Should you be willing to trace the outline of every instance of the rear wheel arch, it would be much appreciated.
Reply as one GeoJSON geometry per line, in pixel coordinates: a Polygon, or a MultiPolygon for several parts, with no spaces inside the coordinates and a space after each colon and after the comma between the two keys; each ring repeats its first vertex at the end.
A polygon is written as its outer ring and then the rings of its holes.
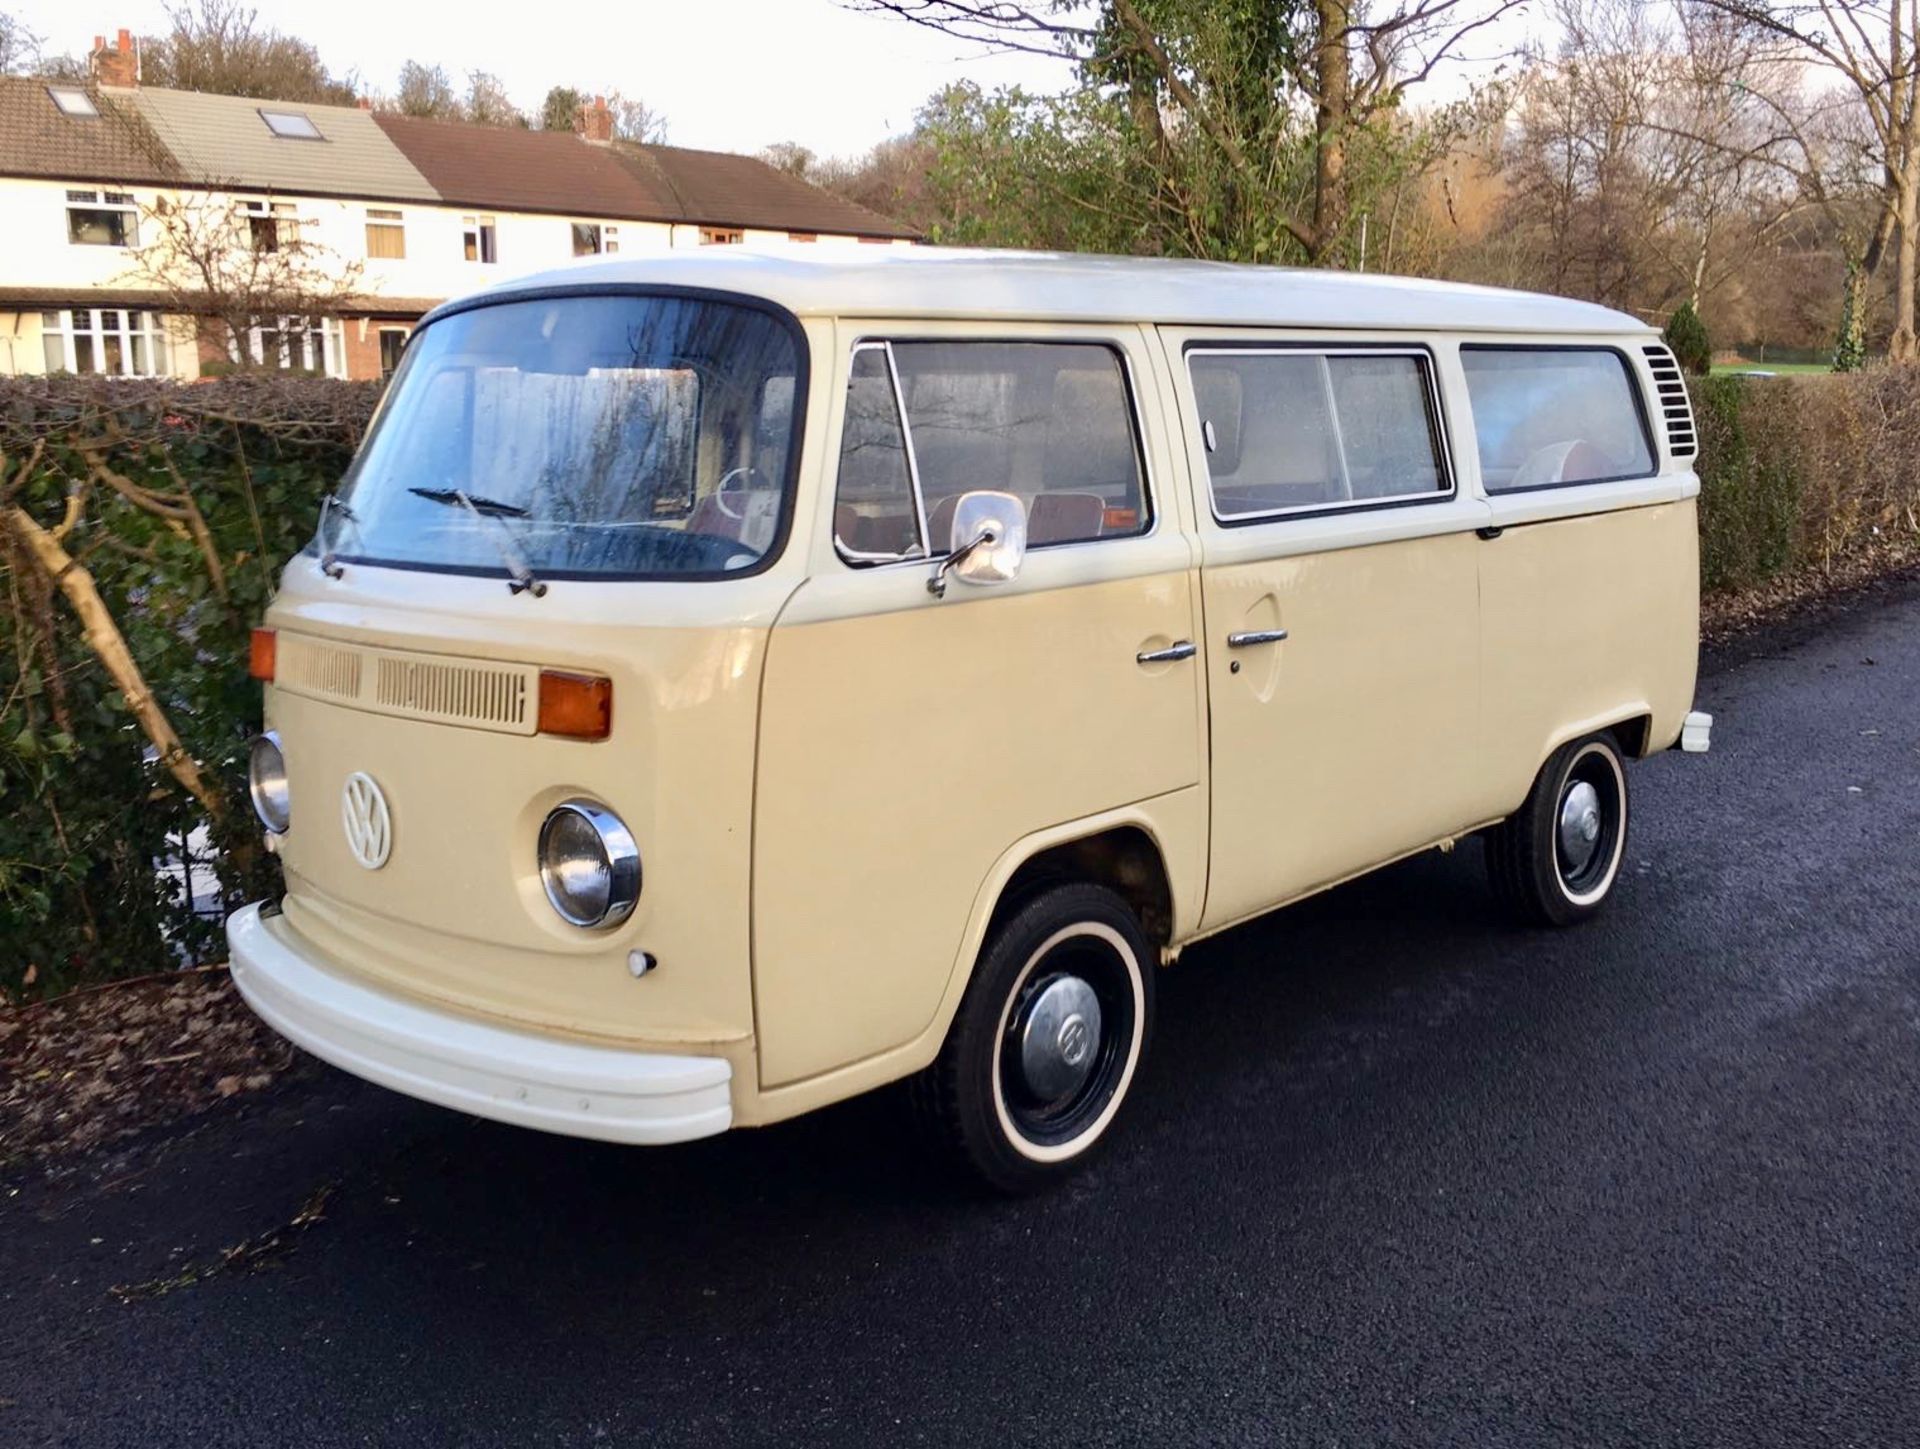
{"type": "Polygon", "coordinates": [[[1150,942],[1164,949],[1172,940],[1175,926],[1172,882],[1160,843],[1144,825],[1130,823],[1112,826],[1037,849],[1023,860],[1000,889],[987,925],[987,935],[1037,892],[1055,884],[1079,882],[1106,886],[1122,898],[1133,910],[1150,942]]]}

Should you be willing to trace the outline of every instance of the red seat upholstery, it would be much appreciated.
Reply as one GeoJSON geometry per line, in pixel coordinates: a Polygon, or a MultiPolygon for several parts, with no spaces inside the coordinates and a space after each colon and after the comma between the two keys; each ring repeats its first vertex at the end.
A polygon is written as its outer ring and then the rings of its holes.
{"type": "Polygon", "coordinates": [[[1100,537],[1105,513],[1104,499],[1098,494],[1082,492],[1037,493],[1029,507],[1028,542],[1032,545],[1088,540],[1100,537]]]}

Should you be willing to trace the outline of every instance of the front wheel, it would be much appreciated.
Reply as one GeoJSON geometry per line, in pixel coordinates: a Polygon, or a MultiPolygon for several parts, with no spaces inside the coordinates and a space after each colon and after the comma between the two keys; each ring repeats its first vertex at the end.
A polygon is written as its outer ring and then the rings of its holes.
{"type": "Polygon", "coordinates": [[[1036,1191],[1071,1172],[1105,1138],[1127,1095],[1147,1048],[1153,1013],[1152,949],[1127,902],[1105,887],[1082,883],[1053,886],[1030,898],[997,927],[987,942],[940,1057],[916,1080],[914,1098],[933,1133],[971,1172],[1001,1191],[1036,1191]]]}
{"type": "Polygon", "coordinates": [[[1493,891],[1504,907],[1527,924],[1566,926],[1585,920],[1597,912],[1613,891],[1624,855],[1628,823],[1628,789],[1623,759],[1611,735],[1599,734],[1565,745],[1545,763],[1520,811],[1486,833],[1486,860],[1493,891]]]}

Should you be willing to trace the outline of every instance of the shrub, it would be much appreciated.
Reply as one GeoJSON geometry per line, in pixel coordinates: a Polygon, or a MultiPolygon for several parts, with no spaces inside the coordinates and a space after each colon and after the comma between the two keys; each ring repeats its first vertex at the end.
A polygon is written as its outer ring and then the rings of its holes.
{"type": "Polygon", "coordinates": [[[246,676],[247,630],[262,614],[282,564],[310,536],[318,500],[344,470],[377,395],[378,386],[251,377],[191,385],[63,377],[0,380],[0,816],[0,995],[34,994],[221,953],[219,922],[154,873],[153,863],[204,837],[214,889],[224,907],[265,892],[273,877],[244,800],[244,744],[259,725],[259,691],[246,676]]]}
{"type": "Polygon", "coordinates": [[[1692,375],[1703,377],[1709,373],[1711,365],[1711,343],[1707,330],[1691,302],[1684,302],[1671,316],[1663,333],[1663,338],[1683,370],[1692,375]]]}

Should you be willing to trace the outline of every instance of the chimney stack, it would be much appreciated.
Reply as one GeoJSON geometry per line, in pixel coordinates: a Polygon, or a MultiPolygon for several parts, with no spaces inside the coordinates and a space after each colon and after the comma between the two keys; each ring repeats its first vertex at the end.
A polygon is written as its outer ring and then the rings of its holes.
{"type": "Polygon", "coordinates": [[[578,135],[591,142],[604,143],[610,142],[613,136],[613,115],[603,96],[595,96],[590,103],[583,104],[577,112],[574,129],[578,135]]]}
{"type": "Polygon", "coordinates": [[[129,29],[122,28],[117,31],[116,43],[109,47],[104,36],[96,36],[90,58],[90,73],[97,84],[111,87],[134,88],[139,85],[139,61],[133,38],[129,29]]]}

